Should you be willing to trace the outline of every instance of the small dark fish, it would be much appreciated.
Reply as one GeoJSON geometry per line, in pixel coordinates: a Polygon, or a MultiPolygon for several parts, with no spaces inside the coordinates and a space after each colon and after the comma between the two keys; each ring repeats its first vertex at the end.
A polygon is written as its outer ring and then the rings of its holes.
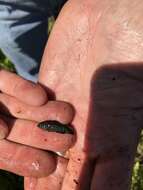
{"type": "Polygon", "coordinates": [[[40,122],[37,126],[42,129],[47,130],[49,132],[55,132],[65,134],[74,134],[74,132],[73,128],[68,126],[68,125],[60,123],[60,122],[53,120],[50,120],[46,121],[40,122]]]}

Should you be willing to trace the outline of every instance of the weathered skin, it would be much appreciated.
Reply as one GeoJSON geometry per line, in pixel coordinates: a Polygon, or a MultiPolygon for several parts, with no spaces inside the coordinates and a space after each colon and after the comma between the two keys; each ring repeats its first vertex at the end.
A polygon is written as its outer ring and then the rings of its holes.
{"type": "Polygon", "coordinates": [[[0,89],[2,92],[0,95],[0,139],[7,138],[7,140],[0,140],[0,168],[6,170],[10,171],[23,176],[36,177],[43,177],[47,176],[53,172],[56,168],[57,163],[56,162],[57,156],[47,152],[32,147],[35,147],[52,151],[65,151],[73,145],[74,135],[66,135],[51,133],[45,133],[37,127],[38,122],[49,118],[50,119],[58,120],[63,123],[67,124],[71,122],[74,114],[73,109],[69,104],[60,101],[58,102],[55,101],[47,102],[48,101],[46,93],[43,88],[39,85],[31,85],[31,82],[24,80],[16,75],[17,74],[12,74],[6,71],[0,70],[0,89]],[[5,78],[9,78],[12,77],[12,86],[5,78]],[[18,93],[20,89],[21,91],[24,83],[25,89],[22,93],[18,93]],[[17,85],[20,81],[21,86],[17,85]]]}
{"type": "MultiPolygon", "coordinates": [[[[0,93],[0,103],[1,109],[3,112],[3,113],[11,115],[17,118],[30,120],[40,122],[46,120],[53,120],[55,119],[63,123],[63,124],[70,123],[74,114],[73,108],[66,103],[67,102],[55,101],[49,101],[43,105],[39,106],[35,106],[24,103],[20,101],[16,98],[5,94],[4,93],[0,93]]],[[[28,90],[27,92],[27,97],[28,95],[28,90]]]]}
{"type": "Polygon", "coordinates": [[[11,132],[10,133],[7,138],[9,140],[34,147],[42,149],[49,150],[55,152],[60,151],[58,152],[62,152],[68,150],[73,144],[75,140],[75,136],[70,134],[63,134],[52,132],[48,132],[37,127],[38,122],[23,120],[17,119],[12,126],[11,132]]]}
{"type": "Polygon", "coordinates": [[[54,190],[52,189],[56,190],[61,188],[63,180],[63,177],[65,174],[66,169],[67,165],[67,160],[64,159],[59,157],[57,161],[58,165],[58,166],[52,175],[47,176],[49,177],[41,178],[38,180],[35,178],[30,178],[26,177],[24,182],[25,190],[41,190],[41,186],[42,188],[42,190],[44,189],[45,190],[54,190]],[[48,183],[48,187],[47,185],[48,183]]]}
{"type": "MultiPolygon", "coordinates": [[[[25,104],[30,105],[34,107],[36,106],[40,106],[47,102],[48,99],[45,91],[39,84],[37,85],[29,81],[27,81],[20,77],[14,74],[0,68],[0,92],[1,90],[0,97],[0,112],[3,113],[3,112],[9,114],[7,113],[12,111],[10,110],[11,108],[13,112],[19,111],[21,110],[16,110],[20,107],[19,104],[25,105],[24,106],[25,110],[27,110],[25,104]],[[9,94],[11,96],[9,96],[5,94],[9,94]],[[21,103],[17,103],[17,101],[19,102],[21,103]],[[13,98],[16,97],[17,99],[13,98]],[[27,94],[28,91],[28,96],[27,94]],[[10,105],[10,109],[9,107],[10,105]]],[[[0,121],[0,139],[3,139],[7,137],[9,132],[7,124],[1,118],[0,121]]],[[[10,113],[14,116],[17,114],[10,113]]]]}
{"type": "MultiPolygon", "coordinates": [[[[43,131],[43,130],[37,127],[38,123],[45,120],[56,120],[66,124],[71,122],[72,119],[74,114],[73,108],[66,103],[67,102],[55,101],[49,101],[45,104],[40,106],[36,106],[25,104],[26,103],[20,101],[16,98],[3,93],[0,93],[0,102],[1,106],[0,107],[4,114],[11,115],[15,117],[21,119],[10,119],[7,117],[3,118],[8,124],[9,128],[11,128],[9,135],[8,134],[8,129],[3,125],[0,129],[1,129],[1,133],[6,133],[4,137],[3,138],[7,136],[8,135],[7,139],[15,142],[47,150],[51,150],[55,152],[58,151],[66,151],[72,145],[75,140],[75,136],[74,135],[66,134],[62,134],[43,131]]],[[[1,118],[3,117],[1,114],[1,118]]],[[[27,93],[28,95],[28,90],[27,93]]]]}
{"type": "MultiPolygon", "coordinates": [[[[142,20],[143,12],[143,4],[142,0],[116,0],[107,0],[103,1],[97,0],[69,0],[60,15],[55,25],[47,45],[43,59],[39,81],[50,89],[56,93],[56,99],[71,102],[76,110],[76,115],[73,124],[77,131],[77,142],[70,152],[70,159],[63,185],[62,190],[110,190],[125,190],[129,189],[131,171],[141,128],[143,123],[142,110],[143,102],[142,98],[143,94],[143,28],[142,20]]],[[[46,182],[41,186],[40,190],[49,190],[50,188],[46,182]]],[[[61,189],[59,185],[56,190],[61,189]]]]}
{"type": "Polygon", "coordinates": [[[0,149],[1,153],[0,160],[0,168],[9,171],[11,171],[19,175],[21,175],[29,177],[44,177],[52,173],[56,168],[56,158],[52,155],[49,153],[36,149],[28,147],[7,141],[8,140],[1,140],[0,143],[0,149]]]}
{"type": "Polygon", "coordinates": [[[19,76],[9,72],[5,70],[0,70],[0,90],[5,93],[18,98],[21,101],[28,104],[28,105],[39,106],[47,102],[47,94],[46,94],[44,89],[39,85],[33,83],[29,81],[30,82],[28,82],[21,77],[19,77],[19,76]],[[28,95],[27,97],[27,93],[28,91],[28,95]]]}

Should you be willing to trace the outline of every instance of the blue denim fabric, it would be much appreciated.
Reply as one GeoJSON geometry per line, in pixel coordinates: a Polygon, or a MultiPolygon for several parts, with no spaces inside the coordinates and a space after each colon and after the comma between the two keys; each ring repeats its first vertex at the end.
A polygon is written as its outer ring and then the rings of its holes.
{"type": "Polygon", "coordinates": [[[0,48],[4,53],[14,64],[19,74],[20,75],[29,80],[36,81],[42,56],[46,42],[48,37],[47,33],[47,29],[48,17],[54,14],[55,9],[61,5],[66,0],[0,0],[0,48]]]}

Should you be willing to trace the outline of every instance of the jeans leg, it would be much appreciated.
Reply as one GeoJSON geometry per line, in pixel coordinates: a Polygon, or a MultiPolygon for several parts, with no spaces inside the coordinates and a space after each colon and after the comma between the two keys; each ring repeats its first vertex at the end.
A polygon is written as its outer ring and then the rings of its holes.
{"type": "MultiPolygon", "coordinates": [[[[0,47],[5,54],[14,64],[19,74],[20,75],[29,80],[36,81],[42,56],[47,39],[48,38],[47,33],[48,24],[47,20],[49,15],[48,11],[50,10],[47,4],[47,12],[41,8],[38,10],[39,9],[31,6],[33,5],[28,6],[28,5],[24,6],[19,3],[19,5],[13,4],[13,0],[11,0],[11,3],[1,3],[1,0],[0,3],[0,47]]],[[[19,0],[20,3],[21,0],[19,0]]]]}

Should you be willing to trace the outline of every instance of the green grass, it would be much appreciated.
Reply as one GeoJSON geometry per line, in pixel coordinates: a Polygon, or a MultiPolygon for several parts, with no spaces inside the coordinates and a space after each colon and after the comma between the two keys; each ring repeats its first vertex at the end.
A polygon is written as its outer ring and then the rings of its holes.
{"type": "Polygon", "coordinates": [[[0,67],[1,67],[12,72],[15,72],[16,71],[14,66],[9,60],[9,59],[4,56],[0,50],[0,67]]]}
{"type": "Polygon", "coordinates": [[[132,178],[132,183],[131,190],[143,190],[143,130],[142,132],[140,142],[140,143],[137,150],[137,155],[135,161],[133,173],[132,178]]]}

